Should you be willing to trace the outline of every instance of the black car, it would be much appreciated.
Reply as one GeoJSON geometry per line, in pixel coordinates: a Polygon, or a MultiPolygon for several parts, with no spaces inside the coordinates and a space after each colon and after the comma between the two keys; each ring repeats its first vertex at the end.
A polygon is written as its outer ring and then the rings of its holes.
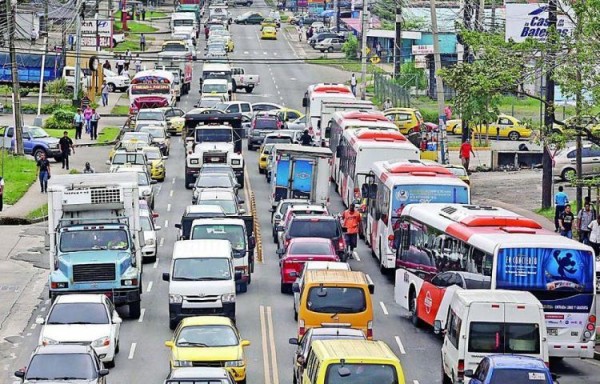
{"type": "Polygon", "coordinates": [[[278,244],[278,249],[285,249],[287,245],[292,238],[310,237],[327,238],[331,240],[341,260],[344,261],[347,259],[346,250],[346,244],[342,228],[340,222],[336,217],[324,215],[298,215],[291,218],[287,228],[276,228],[280,231],[284,231],[283,235],[281,239],[282,243],[278,244]]]}
{"type": "Polygon", "coordinates": [[[197,219],[205,218],[226,217],[225,212],[219,206],[213,205],[214,206],[206,205],[194,205],[186,207],[186,208],[181,218],[181,222],[174,225],[179,231],[178,240],[188,240],[190,236],[191,228],[193,221],[197,219]]]}
{"type": "Polygon", "coordinates": [[[247,14],[241,15],[235,19],[235,23],[238,24],[248,25],[249,24],[256,24],[256,25],[260,24],[264,20],[264,16],[263,16],[259,13],[249,13],[251,14],[247,14]]]}
{"type": "Polygon", "coordinates": [[[318,34],[317,34],[310,38],[309,41],[309,45],[314,48],[315,44],[324,40],[328,38],[338,38],[342,40],[343,41],[345,40],[344,37],[332,32],[323,32],[318,34]]]}
{"type": "Polygon", "coordinates": [[[252,151],[255,147],[259,147],[264,141],[266,135],[274,131],[281,129],[282,123],[277,116],[260,113],[260,114],[255,115],[251,122],[251,125],[248,134],[248,149],[252,151]]]}

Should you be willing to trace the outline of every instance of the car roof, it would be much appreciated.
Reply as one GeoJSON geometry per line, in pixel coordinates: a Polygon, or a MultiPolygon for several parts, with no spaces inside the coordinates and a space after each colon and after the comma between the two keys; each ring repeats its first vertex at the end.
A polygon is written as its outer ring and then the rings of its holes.
{"type": "MultiPolygon", "coordinates": [[[[184,318],[181,322],[181,327],[187,326],[202,325],[229,325],[235,328],[234,323],[228,317],[220,316],[196,316],[184,318]]],[[[187,240],[190,241],[195,241],[193,240],[187,240]]]]}
{"type": "Polygon", "coordinates": [[[171,371],[167,379],[228,379],[228,374],[225,368],[217,367],[182,367],[171,371]]]}
{"type": "Polygon", "coordinates": [[[84,354],[82,353],[89,354],[92,350],[89,345],[77,344],[57,344],[55,345],[38,346],[34,353],[37,354],[84,354]]]}
{"type": "Polygon", "coordinates": [[[518,355],[490,355],[486,357],[488,357],[490,362],[493,367],[498,368],[514,368],[529,369],[536,368],[544,370],[548,370],[545,364],[541,359],[533,357],[518,355]]]}
{"type": "Polygon", "coordinates": [[[105,295],[101,294],[70,294],[68,295],[60,295],[55,299],[54,303],[62,303],[60,304],[67,303],[104,303],[104,299],[105,295]]]}
{"type": "Polygon", "coordinates": [[[205,213],[215,213],[224,214],[223,208],[221,206],[217,205],[212,205],[206,204],[208,205],[193,205],[187,206],[184,215],[186,214],[205,213]]]}
{"type": "Polygon", "coordinates": [[[345,270],[350,271],[351,269],[349,264],[345,262],[320,261],[307,261],[304,266],[304,271],[309,270],[345,270]]]}

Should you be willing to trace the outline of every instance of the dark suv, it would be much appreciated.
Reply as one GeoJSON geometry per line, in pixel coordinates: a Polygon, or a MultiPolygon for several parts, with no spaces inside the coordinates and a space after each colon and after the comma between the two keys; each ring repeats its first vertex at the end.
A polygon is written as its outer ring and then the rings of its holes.
{"type": "Polygon", "coordinates": [[[344,37],[339,35],[339,34],[331,32],[324,32],[317,34],[310,38],[308,42],[311,47],[314,48],[315,44],[321,42],[326,39],[329,38],[335,38],[339,39],[343,42],[345,41],[344,37]]]}
{"type": "MultiPolygon", "coordinates": [[[[341,225],[339,221],[336,217],[323,215],[298,215],[293,217],[285,229],[278,248],[284,250],[287,246],[292,238],[308,237],[327,238],[331,240],[336,250],[338,255],[342,261],[346,261],[346,245],[341,225]]],[[[278,228],[278,230],[283,230],[283,228],[278,228]]]]}
{"type": "Polygon", "coordinates": [[[255,147],[259,147],[264,141],[265,136],[269,133],[282,128],[282,123],[277,116],[276,116],[261,113],[254,116],[251,122],[251,125],[248,134],[248,143],[247,145],[249,150],[253,150],[255,147]]]}

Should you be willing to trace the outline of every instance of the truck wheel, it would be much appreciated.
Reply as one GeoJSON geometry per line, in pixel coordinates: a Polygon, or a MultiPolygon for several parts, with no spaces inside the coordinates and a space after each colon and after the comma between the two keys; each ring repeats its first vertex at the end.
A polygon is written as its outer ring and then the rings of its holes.
{"type": "Polygon", "coordinates": [[[129,317],[132,319],[139,319],[141,314],[141,303],[139,300],[138,302],[130,303],[129,306],[129,317]]]}
{"type": "Polygon", "coordinates": [[[116,88],[115,84],[111,83],[108,83],[109,92],[114,92],[116,88]]]}
{"type": "Polygon", "coordinates": [[[247,93],[252,93],[254,87],[247,87],[245,88],[246,92],[247,93]]]}
{"type": "Polygon", "coordinates": [[[280,291],[282,294],[286,294],[289,293],[290,290],[288,284],[281,282],[280,285],[280,291]]]}
{"type": "Polygon", "coordinates": [[[73,94],[74,92],[74,88],[72,86],[69,86],[65,87],[65,92],[68,94],[73,94]]]}
{"type": "Polygon", "coordinates": [[[40,160],[41,156],[41,154],[46,154],[46,151],[42,148],[35,148],[32,154],[34,158],[36,161],[40,160]]]}
{"type": "Polygon", "coordinates": [[[246,293],[248,288],[248,284],[246,283],[240,283],[239,286],[239,292],[242,293],[246,293]]]}

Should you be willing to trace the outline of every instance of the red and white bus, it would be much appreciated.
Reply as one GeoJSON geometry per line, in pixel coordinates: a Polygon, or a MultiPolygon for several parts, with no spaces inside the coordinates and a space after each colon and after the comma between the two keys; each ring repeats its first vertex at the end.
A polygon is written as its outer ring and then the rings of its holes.
{"type": "Polygon", "coordinates": [[[440,165],[429,165],[417,160],[401,160],[399,161],[381,161],[373,163],[370,174],[365,184],[361,188],[363,203],[361,207],[363,214],[361,229],[366,241],[371,247],[374,254],[379,260],[380,268],[383,272],[396,267],[396,245],[394,233],[399,223],[400,215],[407,206],[417,203],[451,203],[470,204],[470,187],[457,177],[448,169],[440,165]]]}
{"type": "Polygon", "coordinates": [[[445,329],[450,304],[454,292],[459,289],[497,289],[529,291],[543,304],[548,336],[548,349],[551,357],[570,357],[593,358],[596,334],[595,289],[596,282],[594,253],[590,247],[542,228],[539,223],[502,208],[452,204],[413,204],[404,209],[397,233],[398,247],[397,257],[398,265],[395,282],[395,301],[410,312],[416,325],[421,322],[432,325],[438,320],[445,329]]]}
{"type": "Polygon", "coordinates": [[[140,109],[147,108],[155,108],[171,106],[175,105],[176,101],[176,88],[175,79],[173,73],[163,70],[149,70],[138,72],[133,78],[129,89],[130,109],[130,114],[136,114],[140,109]]]}
{"type": "Polygon", "coordinates": [[[343,132],[348,129],[357,129],[361,128],[379,130],[387,130],[398,131],[397,126],[388,120],[382,112],[376,111],[371,111],[367,112],[361,111],[349,111],[345,112],[335,112],[330,120],[327,124],[326,132],[325,136],[329,138],[329,147],[333,153],[333,157],[331,173],[332,179],[337,186],[339,182],[339,159],[336,155],[337,147],[339,145],[343,132]]]}
{"type": "Polygon", "coordinates": [[[339,159],[339,175],[338,190],[344,204],[348,206],[361,196],[360,189],[370,171],[373,162],[389,159],[399,159],[418,160],[421,152],[403,135],[396,130],[378,130],[361,128],[363,129],[348,129],[343,132],[340,142],[336,149],[336,155],[339,159]]]}
{"type": "Polygon", "coordinates": [[[327,122],[321,122],[322,103],[325,101],[334,101],[355,100],[356,98],[349,87],[343,84],[333,83],[319,83],[308,86],[302,101],[302,105],[305,109],[306,121],[306,125],[313,138],[315,143],[322,143],[322,135],[321,124],[325,125],[327,122]]]}

